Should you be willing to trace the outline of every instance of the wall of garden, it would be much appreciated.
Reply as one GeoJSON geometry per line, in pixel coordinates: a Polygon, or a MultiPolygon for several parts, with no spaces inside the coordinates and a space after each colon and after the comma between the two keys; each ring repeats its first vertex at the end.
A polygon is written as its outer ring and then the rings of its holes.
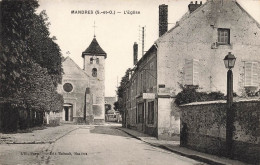
{"type": "MultiPolygon", "coordinates": [[[[226,155],[226,110],[226,101],[221,101],[199,102],[186,104],[181,106],[181,145],[189,148],[203,152],[217,155],[222,156],[226,155]]],[[[234,122],[233,141],[232,152],[233,158],[250,163],[256,164],[260,164],[260,100],[247,100],[241,101],[235,101],[233,105],[234,115],[234,122]]]]}

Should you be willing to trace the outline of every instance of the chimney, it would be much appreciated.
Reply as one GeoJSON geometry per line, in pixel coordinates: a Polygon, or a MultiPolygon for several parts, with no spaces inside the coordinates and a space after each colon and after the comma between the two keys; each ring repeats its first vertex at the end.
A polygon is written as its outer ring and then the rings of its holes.
{"type": "Polygon", "coordinates": [[[163,5],[159,5],[159,37],[161,36],[168,31],[168,5],[162,4],[163,5]]]}
{"type": "Polygon", "coordinates": [[[133,59],[134,65],[136,65],[138,61],[138,44],[135,42],[133,46],[133,59]]]}
{"type": "Polygon", "coordinates": [[[199,5],[197,1],[195,1],[195,5],[192,0],[188,6],[188,8],[190,12],[191,13],[201,6],[202,5],[202,1],[200,1],[199,5]]]}

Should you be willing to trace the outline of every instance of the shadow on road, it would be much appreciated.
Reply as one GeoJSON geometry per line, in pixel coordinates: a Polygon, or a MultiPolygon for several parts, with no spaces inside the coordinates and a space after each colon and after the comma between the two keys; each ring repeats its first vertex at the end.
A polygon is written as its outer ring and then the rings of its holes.
{"type": "Polygon", "coordinates": [[[129,137],[130,139],[130,136],[120,130],[116,129],[117,128],[121,126],[116,125],[118,126],[108,125],[110,126],[105,125],[103,126],[95,126],[93,130],[92,128],[90,131],[90,133],[99,134],[109,135],[116,136],[129,137]]]}

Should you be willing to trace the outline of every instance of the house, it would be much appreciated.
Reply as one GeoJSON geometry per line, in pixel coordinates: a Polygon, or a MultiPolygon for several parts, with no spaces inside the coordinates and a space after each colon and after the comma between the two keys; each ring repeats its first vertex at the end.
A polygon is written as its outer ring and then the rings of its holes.
{"type": "Polygon", "coordinates": [[[167,31],[167,16],[168,10],[166,5],[159,5],[159,37],[151,47],[139,61],[134,64],[128,84],[125,87],[125,110],[123,125],[155,136],[161,139],[177,139],[180,131],[179,107],[174,103],[176,95],[181,91],[180,85],[197,85],[201,91],[208,92],[219,91],[226,94],[226,70],[223,60],[226,55],[230,52],[236,56],[236,64],[233,70],[234,92],[241,96],[250,93],[257,93],[259,90],[260,77],[259,66],[260,58],[259,54],[260,50],[260,26],[236,1],[224,0],[209,0],[203,4],[195,2],[191,2],[188,6],[188,12],[177,22],[173,28],[167,31]]]}
{"type": "Polygon", "coordinates": [[[114,110],[114,104],[116,101],[116,97],[105,97],[105,104],[106,114],[108,110],[114,110]]]}

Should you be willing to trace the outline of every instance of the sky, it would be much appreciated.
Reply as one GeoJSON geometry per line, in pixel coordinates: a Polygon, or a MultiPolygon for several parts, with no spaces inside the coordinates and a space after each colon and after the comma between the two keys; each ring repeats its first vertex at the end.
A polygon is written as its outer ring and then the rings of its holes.
{"type": "MultiPolygon", "coordinates": [[[[174,26],[176,22],[188,11],[188,5],[192,0],[106,0],[39,0],[40,7],[37,12],[45,10],[49,18],[51,36],[56,36],[56,43],[60,46],[62,54],[65,58],[68,56],[76,62],[80,68],[83,68],[83,60],[81,56],[82,52],[90,45],[95,33],[96,38],[100,45],[107,54],[105,70],[105,96],[115,96],[117,87],[120,83],[121,79],[124,75],[127,68],[131,68],[133,65],[133,46],[134,42],[138,42],[139,50],[138,58],[141,59],[141,31],[142,27],[145,27],[145,42],[144,51],[147,51],[158,37],[158,19],[159,21],[158,7],[160,4],[164,4],[168,5],[168,29],[174,26]],[[81,10],[88,11],[88,14],[71,14],[71,10],[81,10]],[[139,14],[123,14],[128,11],[133,11],[141,13],[139,14]],[[96,14],[96,11],[100,13],[104,11],[111,12],[106,14],[96,14]],[[94,29],[94,21],[96,26],[94,29]]],[[[260,22],[260,0],[236,0],[254,19],[260,22]]],[[[206,0],[201,0],[204,4],[206,0]]]]}

